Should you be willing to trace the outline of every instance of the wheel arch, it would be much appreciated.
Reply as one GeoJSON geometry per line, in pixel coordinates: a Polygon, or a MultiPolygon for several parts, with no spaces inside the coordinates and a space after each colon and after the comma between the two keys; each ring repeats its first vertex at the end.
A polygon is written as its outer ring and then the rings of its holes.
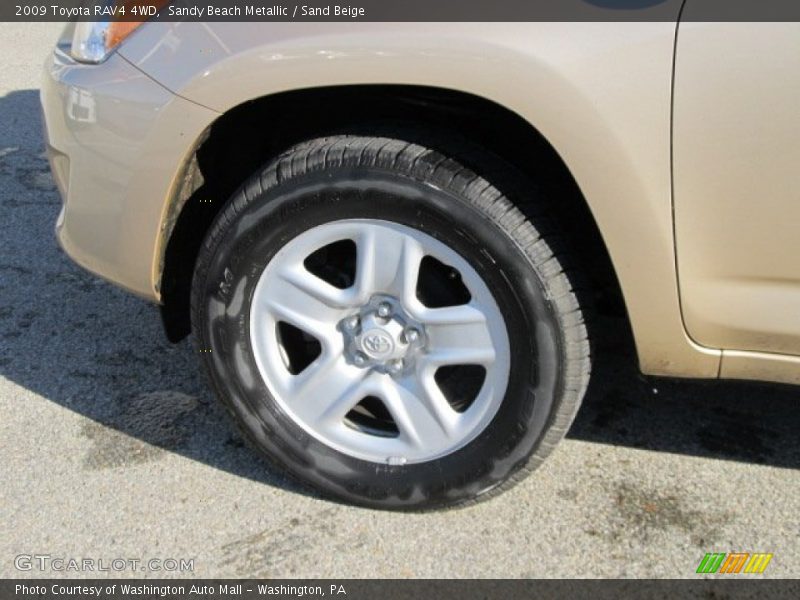
{"type": "Polygon", "coordinates": [[[311,138],[345,133],[396,136],[431,147],[458,159],[474,170],[486,171],[484,150],[507,162],[558,201],[551,204],[553,216],[563,223],[569,222],[568,238],[577,242],[572,248],[583,269],[592,276],[586,288],[599,291],[599,308],[624,315],[624,304],[612,263],[590,208],[569,169],[551,143],[532,125],[508,108],[476,95],[443,88],[403,85],[351,85],[301,89],[271,95],[244,102],[220,116],[201,136],[186,163],[167,208],[158,260],[158,284],[162,300],[162,314],[169,338],[177,342],[189,333],[188,304],[191,268],[206,231],[226,201],[249,176],[271,158],[295,144],[311,138]],[[261,133],[264,120],[277,115],[281,118],[270,121],[268,136],[261,133]],[[470,145],[479,152],[467,150],[470,145]]]}
{"type": "Polygon", "coordinates": [[[534,126],[538,120],[476,93],[424,85],[388,84],[348,84],[295,89],[251,99],[222,114],[201,137],[169,202],[157,257],[159,290],[163,303],[162,313],[169,338],[176,341],[189,333],[188,292],[194,259],[205,231],[224,202],[249,175],[270,158],[299,141],[328,134],[352,133],[389,135],[393,125],[422,136],[408,140],[431,145],[464,161],[457,144],[445,144],[445,139],[466,138],[505,159],[534,179],[546,173],[547,183],[559,191],[552,206],[562,222],[573,228],[569,239],[578,241],[580,268],[594,279],[589,287],[600,291],[600,305],[625,316],[633,337],[642,371],[649,374],[709,378],[718,376],[720,351],[697,346],[686,334],[680,314],[674,258],[668,116],[663,131],[650,122],[643,129],[658,132],[658,138],[648,142],[665,147],[655,151],[643,148],[641,152],[663,158],[663,164],[655,164],[652,156],[631,156],[631,151],[645,139],[628,140],[635,125],[623,122],[618,132],[606,115],[599,115],[587,98],[571,99],[561,122],[554,122],[552,112],[543,117],[548,130],[534,126]],[[423,133],[426,127],[445,134],[439,146],[423,133]],[[580,105],[586,112],[572,113],[580,105]]]}
{"type": "MultiPolygon", "coordinates": [[[[696,377],[717,377],[721,352],[697,346],[689,339],[683,325],[678,294],[672,210],[671,153],[671,95],[676,22],[645,23],[360,23],[299,23],[293,28],[281,23],[152,23],[139,29],[120,50],[121,55],[175,94],[222,114],[219,124],[249,105],[269,106],[280,98],[377,85],[430,88],[446,96],[475,97],[516,116],[531,139],[545,139],[547,146],[564,161],[606,246],[622,290],[642,369],[647,373],[696,377]]],[[[297,117],[299,106],[283,106],[286,110],[265,115],[257,125],[261,135],[273,136],[276,123],[297,125],[331,108],[318,102],[297,117]]],[[[476,114],[469,124],[452,119],[444,124],[472,133],[476,124],[492,129],[487,114],[476,114]]],[[[157,248],[152,263],[153,282],[160,280],[162,248],[157,248]]],[[[173,203],[163,209],[162,216],[178,214],[173,203]]],[[[349,114],[361,109],[363,102],[344,108],[349,114]]],[[[536,172],[536,164],[527,164],[524,172],[536,172]]]]}

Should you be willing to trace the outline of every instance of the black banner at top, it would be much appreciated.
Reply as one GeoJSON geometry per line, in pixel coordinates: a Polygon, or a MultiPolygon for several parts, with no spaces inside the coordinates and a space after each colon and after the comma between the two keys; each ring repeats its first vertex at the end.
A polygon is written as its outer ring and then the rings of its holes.
{"type": "Polygon", "coordinates": [[[1,0],[0,5],[0,21],[13,22],[46,21],[53,22],[114,20],[129,21],[158,20],[162,21],[309,22],[632,22],[686,21],[800,22],[800,0],[343,0],[339,2],[323,0],[104,0],[1,0]]]}

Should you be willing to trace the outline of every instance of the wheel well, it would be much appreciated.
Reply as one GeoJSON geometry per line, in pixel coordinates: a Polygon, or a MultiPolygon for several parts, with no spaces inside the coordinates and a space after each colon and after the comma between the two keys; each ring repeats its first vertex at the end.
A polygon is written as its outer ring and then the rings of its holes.
{"type": "Polygon", "coordinates": [[[624,314],[624,306],[612,263],[587,204],[566,165],[548,141],[524,119],[500,105],[473,95],[445,89],[412,86],[362,85],[290,91],[247,102],[224,114],[212,125],[197,148],[169,218],[161,274],[162,315],[169,340],[178,341],[190,332],[189,308],[191,280],[198,251],[215,216],[244,181],[269,160],[295,144],[311,138],[339,134],[386,135],[425,145],[453,157],[498,185],[535,185],[552,201],[547,211],[562,233],[577,271],[584,276],[582,300],[601,313],[624,314]],[[491,174],[493,165],[513,165],[517,181],[513,184],[507,171],[491,174]]]}

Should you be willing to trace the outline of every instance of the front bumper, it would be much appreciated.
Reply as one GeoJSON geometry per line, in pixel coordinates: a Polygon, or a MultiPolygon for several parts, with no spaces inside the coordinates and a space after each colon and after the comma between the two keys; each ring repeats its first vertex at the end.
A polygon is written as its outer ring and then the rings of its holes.
{"type": "Polygon", "coordinates": [[[147,299],[159,301],[160,257],[164,243],[162,225],[178,174],[205,129],[218,115],[214,112],[174,95],[115,53],[102,65],[93,66],[76,63],[60,47],[47,59],[41,93],[47,147],[54,176],[64,202],[56,227],[59,242],[67,254],[81,266],[147,299]]]}

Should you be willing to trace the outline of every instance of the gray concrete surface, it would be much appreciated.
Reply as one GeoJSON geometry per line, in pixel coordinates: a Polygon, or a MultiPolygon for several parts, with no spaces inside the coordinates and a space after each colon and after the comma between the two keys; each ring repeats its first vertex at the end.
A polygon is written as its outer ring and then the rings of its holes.
{"type": "Polygon", "coordinates": [[[51,232],[60,205],[43,156],[37,92],[41,64],[59,25],[0,25],[0,216],[0,576],[50,576],[53,572],[18,572],[13,558],[22,553],[71,558],[190,558],[197,576],[454,577],[691,577],[705,552],[774,552],[766,577],[800,577],[800,406],[798,389],[760,384],[656,381],[639,377],[624,345],[604,344],[598,374],[573,430],[542,469],[517,488],[490,503],[464,510],[422,515],[387,514],[342,506],[317,498],[268,468],[242,444],[206,387],[188,342],[171,347],[162,337],[157,309],[82,272],[59,252],[51,232]]]}

